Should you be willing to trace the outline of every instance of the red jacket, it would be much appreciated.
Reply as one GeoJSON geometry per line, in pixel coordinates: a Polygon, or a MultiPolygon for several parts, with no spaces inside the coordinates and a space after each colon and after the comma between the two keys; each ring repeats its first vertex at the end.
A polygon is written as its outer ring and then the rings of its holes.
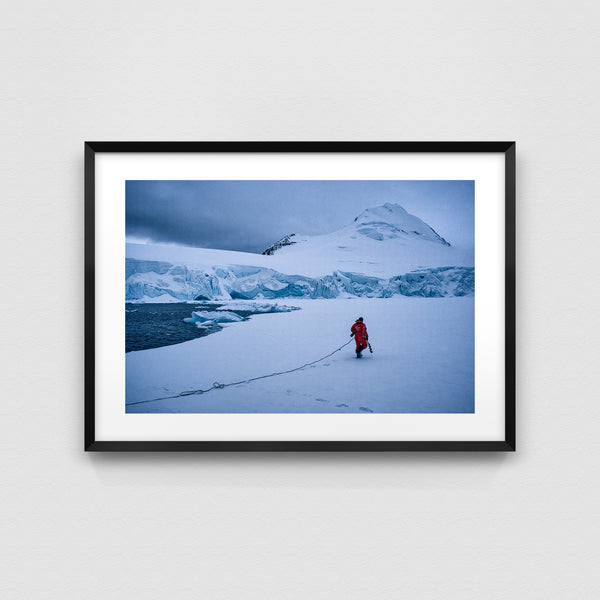
{"type": "Polygon", "coordinates": [[[365,342],[368,340],[367,328],[364,322],[357,320],[351,328],[351,332],[355,334],[356,341],[360,343],[365,342]]]}

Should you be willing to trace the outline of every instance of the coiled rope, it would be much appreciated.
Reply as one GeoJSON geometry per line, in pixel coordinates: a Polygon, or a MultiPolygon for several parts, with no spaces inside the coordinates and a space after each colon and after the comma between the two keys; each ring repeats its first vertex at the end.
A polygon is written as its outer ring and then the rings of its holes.
{"type": "Polygon", "coordinates": [[[353,341],[352,339],[330,353],[314,361],[307,363],[295,368],[283,371],[277,372],[255,377],[248,379],[224,384],[219,382],[214,382],[212,386],[206,389],[200,389],[181,392],[177,395],[152,399],[127,403],[127,406],[178,398],[194,395],[199,395],[204,394],[216,389],[221,389],[232,386],[239,385],[279,375],[291,373],[313,365],[331,356],[342,349],[353,341]]]}

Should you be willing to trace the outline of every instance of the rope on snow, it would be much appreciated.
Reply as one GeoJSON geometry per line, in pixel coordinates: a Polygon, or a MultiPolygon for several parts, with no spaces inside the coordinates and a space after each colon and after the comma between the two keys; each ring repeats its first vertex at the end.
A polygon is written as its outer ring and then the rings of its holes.
{"type": "Polygon", "coordinates": [[[181,392],[177,395],[127,403],[126,406],[177,398],[193,395],[199,395],[207,393],[215,389],[222,389],[231,386],[239,385],[275,376],[294,372],[315,364],[331,356],[342,349],[353,341],[351,338],[350,340],[332,352],[312,362],[306,363],[299,367],[284,371],[272,373],[244,380],[224,384],[219,382],[214,382],[212,386],[206,389],[201,389],[181,392]]]}

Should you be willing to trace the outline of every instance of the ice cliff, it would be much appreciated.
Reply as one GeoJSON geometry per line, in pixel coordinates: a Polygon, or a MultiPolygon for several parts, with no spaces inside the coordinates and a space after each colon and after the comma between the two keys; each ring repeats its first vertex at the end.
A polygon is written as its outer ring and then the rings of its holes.
{"type": "Polygon", "coordinates": [[[289,275],[267,268],[235,265],[194,267],[163,262],[126,259],[126,301],[146,302],[158,297],[162,301],[180,302],[198,300],[263,299],[288,298],[330,298],[360,296],[371,297],[388,297],[398,294],[410,296],[436,297],[469,295],[474,293],[474,269],[470,267],[449,267],[425,268],[389,278],[382,278],[337,270],[330,275],[315,278],[299,275],[289,275]]]}

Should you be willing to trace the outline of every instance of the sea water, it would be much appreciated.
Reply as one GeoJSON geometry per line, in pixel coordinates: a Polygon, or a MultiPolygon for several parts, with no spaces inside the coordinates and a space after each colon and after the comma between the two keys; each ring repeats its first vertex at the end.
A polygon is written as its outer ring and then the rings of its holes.
{"type": "MultiPolygon", "coordinates": [[[[177,344],[215,333],[222,330],[222,326],[216,323],[203,324],[201,328],[192,323],[183,321],[189,319],[194,311],[214,311],[224,303],[156,303],[146,304],[126,303],[125,307],[126,325],[126,352],[156,348],[177,344]]],[[[246,318],[257,312],[251,309],[247,310],[227,310],[242,317],[246,318]]]]}

